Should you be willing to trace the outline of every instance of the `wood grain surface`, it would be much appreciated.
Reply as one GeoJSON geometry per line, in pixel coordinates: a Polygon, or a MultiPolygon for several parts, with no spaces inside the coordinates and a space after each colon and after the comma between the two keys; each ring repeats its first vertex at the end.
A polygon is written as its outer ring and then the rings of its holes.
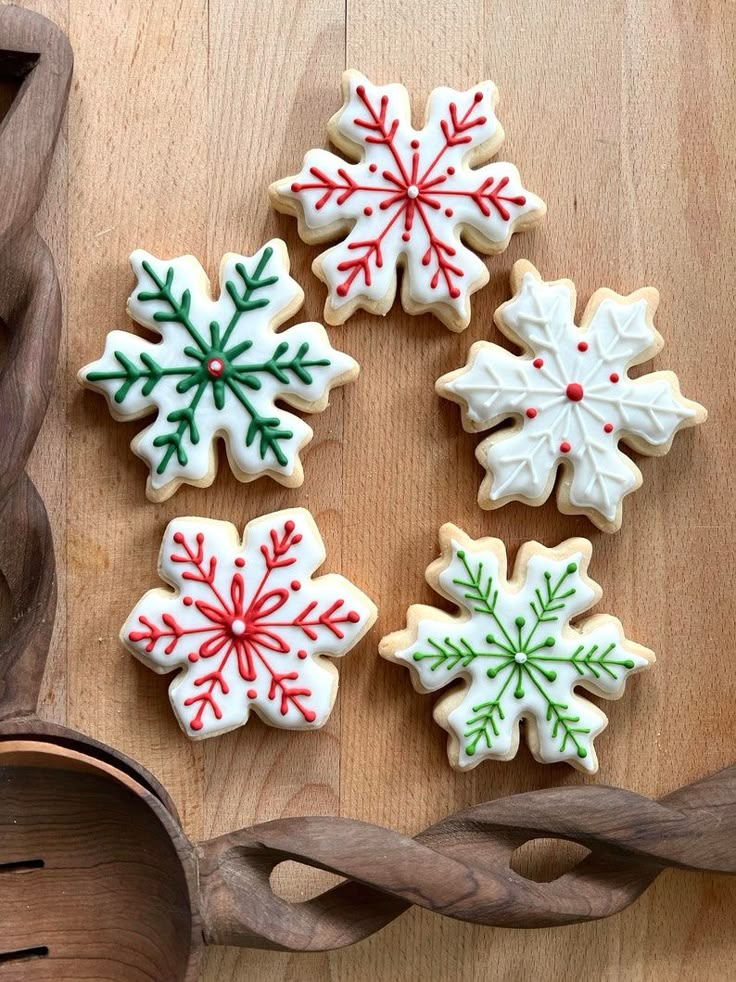
{"type": "MultiPolygon", "coordinates": [[[[720,0],[509,0],[439,3],[428,0],[272,0],[22,0],[67,29],[77,59],[69,112],[38,226],[53,250],[64,289],[66,328],[55,395],[30,468],[50,511],[59,565],[60,607],[41,709],[137,758],[166,784],[192,838],[210,837],[265,819],[306,814],[336,814],[377,822],[412,834],[451,811],[504,794],[569,783],[612,783],[656,797],[736,759],[732,562],[733,273],[736,243],[734,5],[720,0]],[[409,318],[396,307],[385,321],[359,314],[329,336],[363,366],[359,381],[333,393],[329,411],[314,418],[315,439],[304,455],[306,484],[290,492],[264,480],[243,487],[223,467],[211,490],[183,489],[162,505],[145,501],[145,467],[127,448],[139,425],[114,423],[99,396],[79,390],[74,372],[99,354],[108,330],[129,328],[124,302],[133,282],[126,256],[137,246],[168,257],[191,251],[214,273],[224,250],[251,252],[274,233],[285,238],[307,299],[298,319],[320,319],[325,290],[309,271],[316,249],[299,243],[294,221],[269,211],[266,190],[270,181],[295,171],[306,149],[325,144],[327,119],[340,106],[339,74],[350,65],[380,82],[403,81],[419,114],[435,84],[465,87],[490,76],[502,92],[499,115],[508,135],[501,155],[519,164],[527,186],[544,196],[550,212],[541,230],[515,238],[507,254],[490,260],[491,282],[474,297],[471,327],[456,337],[431,317],[409,318]],[[464,362],[469,344],[485,336],[504,343],[492,325],[492,312],[508,295],[508,270],[518,257],[530,258],[546,278],[572,277],[582,305],[599,285],[626,292],[650,283],[662,292],[657,324],[667,344],[654,366],[678,372],[684,392],[710,409],[706,425],[680,434],[665,459],[639,459],[645,486],[626,502],[623,531],[608,537],[582,519],[516,505],[485,514],[475,504],[481,473],[472,453],[478,437],[462,433],[457,408],[435,397],[434,379],[464,362]],[[404,671],[378,658],[377,640],[401,624],[408,603],[433,600],[422,571],[437,552],[437,528],[449,519],[473,534],[498,534],[513,553],[529,537],[551,545],[572,534],[593,541],[592,575],[605,588],[601,609],[619,615],[630,636],[657,651],[657,666],[632,682],[625,698],[607,707],[611,726],[597,742],[602,769],[595,778],[535,763],[524,749],[516,760],[457,775],[446,764],[445,735],[431,720],[431,698],[414,693],[404,671]],[[166,521],[190,513],[244,522],[288,503],[310,507],[326,539],[329,567],[352,578],[379,604],[379,621],[367,639],[340,665],[341,687],[333,719],[319,734],[288,734],[251,722],[245,729],[203,744],[187,743],[169,710],[165,681],[134,662],[117,641],[118,628],[144,589],[156,585],[156,557],[166,521]]],[[[731,977],[736,949],[736,885],[729,879],[668,872],[634,907],[607,922],[527,933],[482,929],[412,910],[369,941],[333,954],[303,955],[213,949],[204,970],[206,982],[407,979],[725,979],[731,977]]],[[[274,874],[285,897],[309,896],[328,876],[291,867],[274,874]]],[[[526,872],[560,873],[560,859],[538,844],[518,859],[526,872]]]]}

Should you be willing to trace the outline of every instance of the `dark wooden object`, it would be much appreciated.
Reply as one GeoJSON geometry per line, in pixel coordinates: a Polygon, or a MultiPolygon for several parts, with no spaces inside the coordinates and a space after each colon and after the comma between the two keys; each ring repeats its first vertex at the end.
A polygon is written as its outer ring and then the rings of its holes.
{"type": "Polygon", "coordinates": [[[21,89],[0,127],[0,316],[9,340],[0,371],[0,460],[0,565],[12,596],[11,627],[0,648],[0,980],[195,980],[204,943],[217,943],[290,950],[327,950],[367,938],[414,904],[466,921],[512,927],[559,925],[605,917],[627,907],[666,866],[736,873],[736,766],[680,790],[657,802],[614,787],[570,787],[530,793],[474,806],[411,838],[361,822],[336,818],[299,818],[270,822],[195,846],[186,839],[167,792],[133,760],[85,736],[38,718],[37,703],[53,620],[55,599],[53,550],[46,511],[23,469],[44,416],[56,362],[61,319],[58,285],[49,252],[33,226],[68,94],[73,56],[61,31],[45,19],[11,7],[0,7],[0,77],[22,78],[21,89]],[[510,869],[511,854],[525,842],[542,836],[571,840],[586,845],[591,854],[551,884],[531,882],[510,869]],[[274,867],[288,858],[341,874],[347,881],[304,904],[291,904],[273,894],[269,878],[274,867]]]}

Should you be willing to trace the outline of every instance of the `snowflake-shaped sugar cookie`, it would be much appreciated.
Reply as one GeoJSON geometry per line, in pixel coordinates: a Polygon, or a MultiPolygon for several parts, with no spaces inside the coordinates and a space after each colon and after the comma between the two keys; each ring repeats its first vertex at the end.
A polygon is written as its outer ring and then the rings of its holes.
{"type": "Polygon", "coordinates": [[[415,688],[428,694],[461,679],[465,685],[442,696],[435,706],[435,720],[449,732],[448,755],[454,768],[470,769],[485,759],[509,760],[517,754],[521,721],[533,756],[542,763],[566,762],[581,770],[596,772],[598,765],[593,739],[607,726],[607,718],[598,708],[575,691],[578,687],[612,700],[622,696],[627,677],[654,662],[654,653],[625,638],[620,621],[608,615],[597,615],[571,626],[569,621],[599,601],[601,588],[586,575],[592,547],[586,539],[571,539],[552,549],[528,541],[519,551],[513,579],[507,580],[506,552],[501,540],[490,538],[475,541],[449,523],[440,530],[442,556],[427,569],[427,580],[436,591],[459,606],[461,613],[455,617],[429,606],[412,606],[408,613],[408,627],[383,639],[380,649],[382,656],[411,668],[415,688]]]}
{"type": "Polygon", "coordinates": [[[353,69],[343,75],[344,104],[328,125],[331,142],[356,163],[350,163],[328,151],[316,149],[307,152],[301,173],[274,183],[269,191],[275,209],[299,217],[299,233],[306,242],[318,243],[345,235],[344,241],[317,257],[313,269],[329,288],[324,316],[329,324],[343,323],[358,307],[384,315],[394,303],[398,267],[404,267],[401,304],[412,314],[431,310],[450,330],[461,331],[470,321],[470,295],[489,281],[488,268],[461,240],[483,254],[499,253],[506,248],[513,232],[537,224],[547,209],[540,199],[523,188],[516,167],[502,161],[475,168],[495,153],[505,137],[494,112],[498,92],[488,80],[465,92],[442,87],[431,93],[422,130],[412,128],[409,95],[401,84],[378,86],[353,69]]]}
{"type": "Polygon", "coordinates": [[[640,469],[618,447],[619,440],[642,454],[663,455],[669,451],[676,431],[705,421],[706,409],[681,395],[676,375],[665,370],[630,379],[628,369],[651,358],[664,344],[653,323],[659,293],[648,287],[624,297],[602,288],[590,298],[579,329],[574,322],[576,291],[571,280],[544,282],[530,262],[518,261],[512,271],[513,298],[496,310],[496,326],[525,352],[517,356],[494,344],[482,341],[472,345],[467,365],[438,379],[437,393],[462,405],[464,427],[472,432],[490,429],[510,417],[517,419],[515,426],[496,431],[479,445],[476,456],[487,471],[478,496],[482,508],[496,508],[516,499],[535,506],[548,500],[560,465],[564,474],[558,488],[558,506],[565,513],[586,515],[600,528],[611,533],[621,527],[623,498],[642,484],[640,469]]]}
{"type": "Polygon", "coordinates": [[[108,335],[103,356],[79,371],[79,382],[104,394],[115,419],[134,419],[157,412],[155,420],[131,442],[132,448],[150,467],[146,494],[156,502],[170,497],[182,482],[206,488],[214,480],[217,465],[216,438],[224,439],[230,465],[238,480],[249,481],[266,474],[285,485],[294,487],[304,481],[299,451],[312,438],[312,430],[303,420],[275,405],[277,399],[306,412],[320,412],[326,407],[330,389],[358,375],[358,367],[351,357],[333,349],[321,324],[303,323],[276,334],[275,330],[303,304],[303,291],[289,275],[289,257],[284,242],[273,239],[253,257],[225,254],[220,269],[220,296],[212,299],[208,276],[192,255],[162,261],[139,249],[130,258],[138,283],[128,301],[128,313],[138,323],[162,335],[157,344],[116,329],[108,335]]]}
{"type": "Polygon", "coordinates": [[[321,536],[308,510],[295,508],[257,518],[247,525],[242,541],[236,527],[227,522],[188,517],[173,520],[166,529],[159,560],[159,576],[175,590],[153,589],[143,596],[121,629],[121,640],[142,662],[159,674],[180,670],[169,689],[172,706],[184,732],[195,739],[223,733],[246,723],[252,710],[268,724],[289,729],[320,728],[328,719],[337,691],[337,669],[323,656],[338,657],[347,653],[371,627],[377,615],[373,603],[343,576],[332,574],[311,578],[326,558],[321,536]]]}

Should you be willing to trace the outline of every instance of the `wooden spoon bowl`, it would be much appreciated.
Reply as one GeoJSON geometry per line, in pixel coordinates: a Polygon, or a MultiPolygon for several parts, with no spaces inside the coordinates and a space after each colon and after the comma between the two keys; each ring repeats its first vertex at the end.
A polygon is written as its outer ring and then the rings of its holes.
{"type": "Polygon", "coordinates": [[[129,982],[197,978],[197,956],[202,944],[192,848],[165,804],[148,788],[114,766],[78,751],[30,740],[10,740],[0,744],[0,908],[3,912],[0,934],[0,980],[73,980],[99,978],[129,982]]]}

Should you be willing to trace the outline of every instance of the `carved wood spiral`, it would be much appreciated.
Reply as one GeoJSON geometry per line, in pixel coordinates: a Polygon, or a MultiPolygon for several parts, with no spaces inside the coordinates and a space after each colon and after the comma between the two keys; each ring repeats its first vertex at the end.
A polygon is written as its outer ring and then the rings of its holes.
{"type": "Polygon", "coordinates": [[[353,943],[375,933],[414,904],[451,917],[480,924],[520,928],[544,927],[593,920],[619,912],[638,898],[664,868],[671,867],[736,874],[736,767],[731,767],[656,801],[619,788],[583,786],[541,790],[481,804],[450,816],[412,839],[390,830],[345,818],[299,818],[278,820],[225,836],[199,847],[206,939],[212,943],[298,950],[326,950],[353,943]],[[520,877],[509,865],[512,853],[528,840],[549,837],[575,841],[587,847],[591,853],[566,874],[547,884],[520,877]],[[272,869],[285,860],[294,860],[346,876],[348,881],[304,903],[292,904],[274,895],[269,880],[272,869]]]}
{"type": "Polygon", "coordinates": [[[12,596],[11,622],[14,627],[0,643],[0,718],[28,715],[35,711],[53,623],[55,600],[55,575],[53,546],[46,510],[34,486],[24,470],[45,414],[55,374],[61,328],[61,300],[54,264],[49,249],[34,227],[34,216],[42,198],[68,94],[72,65],[71,49],[63,33],[46,20],[13,7],[0,8],[0,79],[19,82],[20,88],[0,127],[0,320],[6,345],[0,371],[0,566],[12,596]]]}

